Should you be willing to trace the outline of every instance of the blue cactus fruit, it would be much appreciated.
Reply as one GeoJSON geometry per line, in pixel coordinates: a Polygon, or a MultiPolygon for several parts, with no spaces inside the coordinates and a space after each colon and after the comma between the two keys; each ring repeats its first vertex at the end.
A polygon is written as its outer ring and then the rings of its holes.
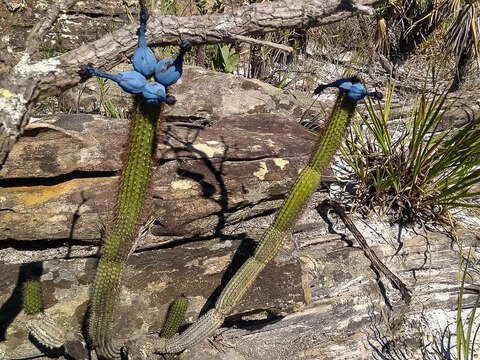
{"type": "Polygon", "coordinates": [[[172,96],[167,96],[166,91],[164,86],[156,82],[149,82],[144,88],[142,92],[143,97],[145,102],[151,104],[160,104],[161,102],[165,102],[170,105],[175,102],[175,98],[172,96]]]}
{"type": "Polygon", "coordinates": [[[373,97],[379,99],[380,101],[383,97],[383,93],[382,95],[380,92],[374,91],[376,92],[367,92],[364,86],[360,83],[354,83],[350,88],[347,94],[347,95],[350,99],[354,101],[358,101],[367,96],[373,97]]]}
{"type": "Polygon", "coordinates": [[[161,60],[156,64],[155,69],[155,80],[166,87],[175,84],[181,76],[183,72],[183,60],[185,53],[191,49],[192,46],[189,40],[185,40],[181,42],[180,48],[180,52],[175,60],[171,59],[167,59],[161,60]]]}
{"type": "Polygon", "coordinates": [[[342,91],[347,92],[349,91],[351,87],[353,82],[357,82],[358,78],[341,78],[331,83],[319,85],[314,91],[315,96],[316,95],[323,91],[325,89],[329,87],[336,87],[338,88],[342,91]]]}
{"type": "Polygon", "coordinates": [[[147,21],[149,17],[148,12],[146,8],[142,7],[140,14],[140,26],[137,31],[138,39],[138,47],[133,56],[132,59],[133,66],[136,71],[140,73],[147,78],[151,76],[154,73],[156,64],[156,59],[153,51],[149,48],[147,44],[145,35],[146,31],[146,27],[147,21]]]}
{"type": "Polygon", "coordinates": [[[347,93],[347,97],[352,101],[356,102],[362,99],[367,96],[373,97],[381,100],[384,96],[379,92],[367,92],[364,86],[360,83],[360,79],[356,76],[351,78],[342,78],[335,81],[331,83],[319,85],[314,91],[314,94],[317,95],[325,89],[329,87],[337,87],[342,92],[347,93]]]}
{"type": "Polygon", "coordinates": [[[136,71],[125,71],[118,74],[112,74],[106,73],[100,70],[89,64],[83,68],[85,71],[92,76],[96,76],[112,80],[116,82],[122,89],[128,93],[134,94],[138,94],[142,92],[147,83],[146,79],[143,75],[136,71]]]}

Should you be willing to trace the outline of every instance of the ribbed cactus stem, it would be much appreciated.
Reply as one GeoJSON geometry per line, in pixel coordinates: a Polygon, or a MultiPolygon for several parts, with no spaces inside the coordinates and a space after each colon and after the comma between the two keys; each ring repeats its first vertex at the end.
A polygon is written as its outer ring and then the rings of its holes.
{"type": "Polygon", "coordinates": [[[41,285],[39,281],[35,280],[36,281],[26,281],[23,286],[23,304],[24,310],[26,314],[34,314],[39,313],[43,311],[43,299],[41,285]]]}
{"type": "Polygon", "coordinates": [[[160,336],[164,338],[170,338],[174,336],[178,330],[178,329],[184,320],[186,311],[187,311],[188,302],[186,298],[182,296],[176,299],[171,305],[168,312],[164,327],[162,329],[160,336]]]}
{"type": "Polygon", "coordinates": [[[330,118],[320,133],[314,150],[307,165],[300,174],[277,214],[273,223],[264,234],[261,241],[254,254],[239,270],[229,282],[221,294],[216,304],[216,309],[223,314],[227,315],[240,300],[265,266],[277,253],[284,244],[292,228],[303,212],[309,198],[319,185],[322,172],[328,164],[340,145],[346,128],[356,108],[356,102],[351,101],[346,95],[340,93],[330,118]]]}
{"type": "Polygon", "coordinates": [[[66,334],[62,327],[57,324],[55,320],[43,313],[37,313],[29,318],[26,324],[27,329],[29,330],[29,334],[38,342],[44,346],[51,349],[60,348],[65,344],[66,334]]]}
{"type": "Polygon", "coordinates": [[[120,346],[116,346],[113,342],[111,331],[113,316],[119,293],[122,273],[130,250],[133,245],[141,220],[142,210],[148,187],[151,173],[152,157],[154,149],[157,122],[160,112],[160,106],[146,104],[137,97],[136,102],[136,110],[132,120],[130,132],[128,155],[121,174],[116,211],[113,222],[107,234],[102,253],[98,266],[91,300],[88,329],[90,339],[99,353],[108,358],[119,356],[120,346]]]}
{"type": "Polygon", "coordinates": [[[356,101],[352,100],[345,92],[340,92],[331,115],[321,131],[308,164],[300,174],[276,216],[273,223],[264,234],[260,243],[252,257],[245,262],[223,290],[216,304],[215,308],[209,311],[183,333],[161,343],[160,352],[168,353],[181,351],[213,334],[221,325],[225,316],[229,314],[244,295],[268,262],[275,256],[286,240],[290,231],[303,212],[308,199],[318,186],[323,171],[341,144],[344,133],[355,111],[356,101]]]}

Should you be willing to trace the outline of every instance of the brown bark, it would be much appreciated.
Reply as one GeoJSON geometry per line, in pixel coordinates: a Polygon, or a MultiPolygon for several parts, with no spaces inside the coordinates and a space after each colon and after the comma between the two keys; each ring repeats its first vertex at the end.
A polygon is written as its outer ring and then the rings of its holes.
{"type": "MultiPolygon", "coordinates": [[[[109,69],[123,61],[125,56],[130,56],[137,43],[135,32],[137,24],[132,24],[91,43],[82,46],[61,56],[32,63],[27,52],[5,78],[0,81],[0,164],[3,164],[17,138],[28,121],[29,112],[34,104],[45,97],[58,95],[63,91],[76,85],[82,80],[79,71],[80,66],[89,63],[102,68],[109,69]]],[[[262,3],[241,7],[227,13],[188,17],[158,16],[158,12],[153,11],[149,25],[149,42],[159,44],[174,44],[187,37],[194,45],[232,41],[235,35],[262,34],[291,27],[304,28],[336,22],[363,11],[369,11],[376,0],[359,0],[347,2],[337,0],[293,1],[285,0],[272,3],[262,3]]]]}

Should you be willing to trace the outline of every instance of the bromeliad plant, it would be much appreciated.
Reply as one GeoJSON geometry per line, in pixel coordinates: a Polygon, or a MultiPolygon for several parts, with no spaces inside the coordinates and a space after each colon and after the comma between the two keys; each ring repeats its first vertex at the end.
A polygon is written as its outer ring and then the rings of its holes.
{"type": "Polygon", "coordinates": [[[438,220],[449,221],[449,210],[459,207],[480,207],[468,199],[480,193],[472,191],[472,186],[480,181],[480,122],[479,118],[462,125],[456,123],[444,126],[444,114],[452,106],[446,102],[446,94],[434,94],[428,97],[424,90],[414,105],[408,124],[397,138],[392,135],[388,126],[394,88],[393,84],[388,87],[385,104],[377,109],[371,101],[367,102],[368,117],[361,116],[361,123],[354,120],[342,149],[344,158],[357,177],[357,202],[363,206],[366,211],[380,209],[382,214],[390,213],[397,220],[409,222],[434,218],[438,220]],[[362,124],[367,128],[367,132],[363,131],[362,124]]]}

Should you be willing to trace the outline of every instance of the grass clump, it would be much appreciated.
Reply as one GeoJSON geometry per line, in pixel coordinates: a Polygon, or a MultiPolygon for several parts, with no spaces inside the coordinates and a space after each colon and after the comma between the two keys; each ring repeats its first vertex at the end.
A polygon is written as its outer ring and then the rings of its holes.
{"type": "Polygon", "coordinates": [[[472,190],[472,186],[480,181],[480,118],[476,119],[464,124],[454,123],[445,125],[444,115],[451,105],[446,103],[446,94],[435,94],[428,96],[424,90],[417,98],[412,110],[408,123],[398,136],[393,136],[388,128],[394,85],[387,87],[385,104],[376,106],[368,99],[367,104],[368,117],[361,116],[361,121],[353,121],[342,150],[344,158],[357,177],[357,202],[365,206],[359,209],[368,212],[380,209],[381,215],[388,214],[393,215],[396,221],[410,222],[435,219],[444,222],[450,222],[449,210],[459,207],[480,207],[469,200],[480,193],[472,190]],[[368,131],[364,131],[363,124],[368,131]]]}
{"type": "Polygon", "coordinates": [[[480,328],[480,326],[476,326],[474,330],[474,324],[476,311],[480,303],[480,292],[476,289],[477,295],[472,309],[465,322],[462,316],[462,311],[465,307],[464,302],[464,296],[466,289],[466,277],[468,273],[468,268],[470,264],[470,250],[468,253],[464,270],[462,271],[463,260],[465,260],[460,250],[459,259],[458,277],[459,285],[459,293],[457,299],[456,339],[457,347],[457,360],[463,360],[474,359],[476,339],[480,328]]]}

